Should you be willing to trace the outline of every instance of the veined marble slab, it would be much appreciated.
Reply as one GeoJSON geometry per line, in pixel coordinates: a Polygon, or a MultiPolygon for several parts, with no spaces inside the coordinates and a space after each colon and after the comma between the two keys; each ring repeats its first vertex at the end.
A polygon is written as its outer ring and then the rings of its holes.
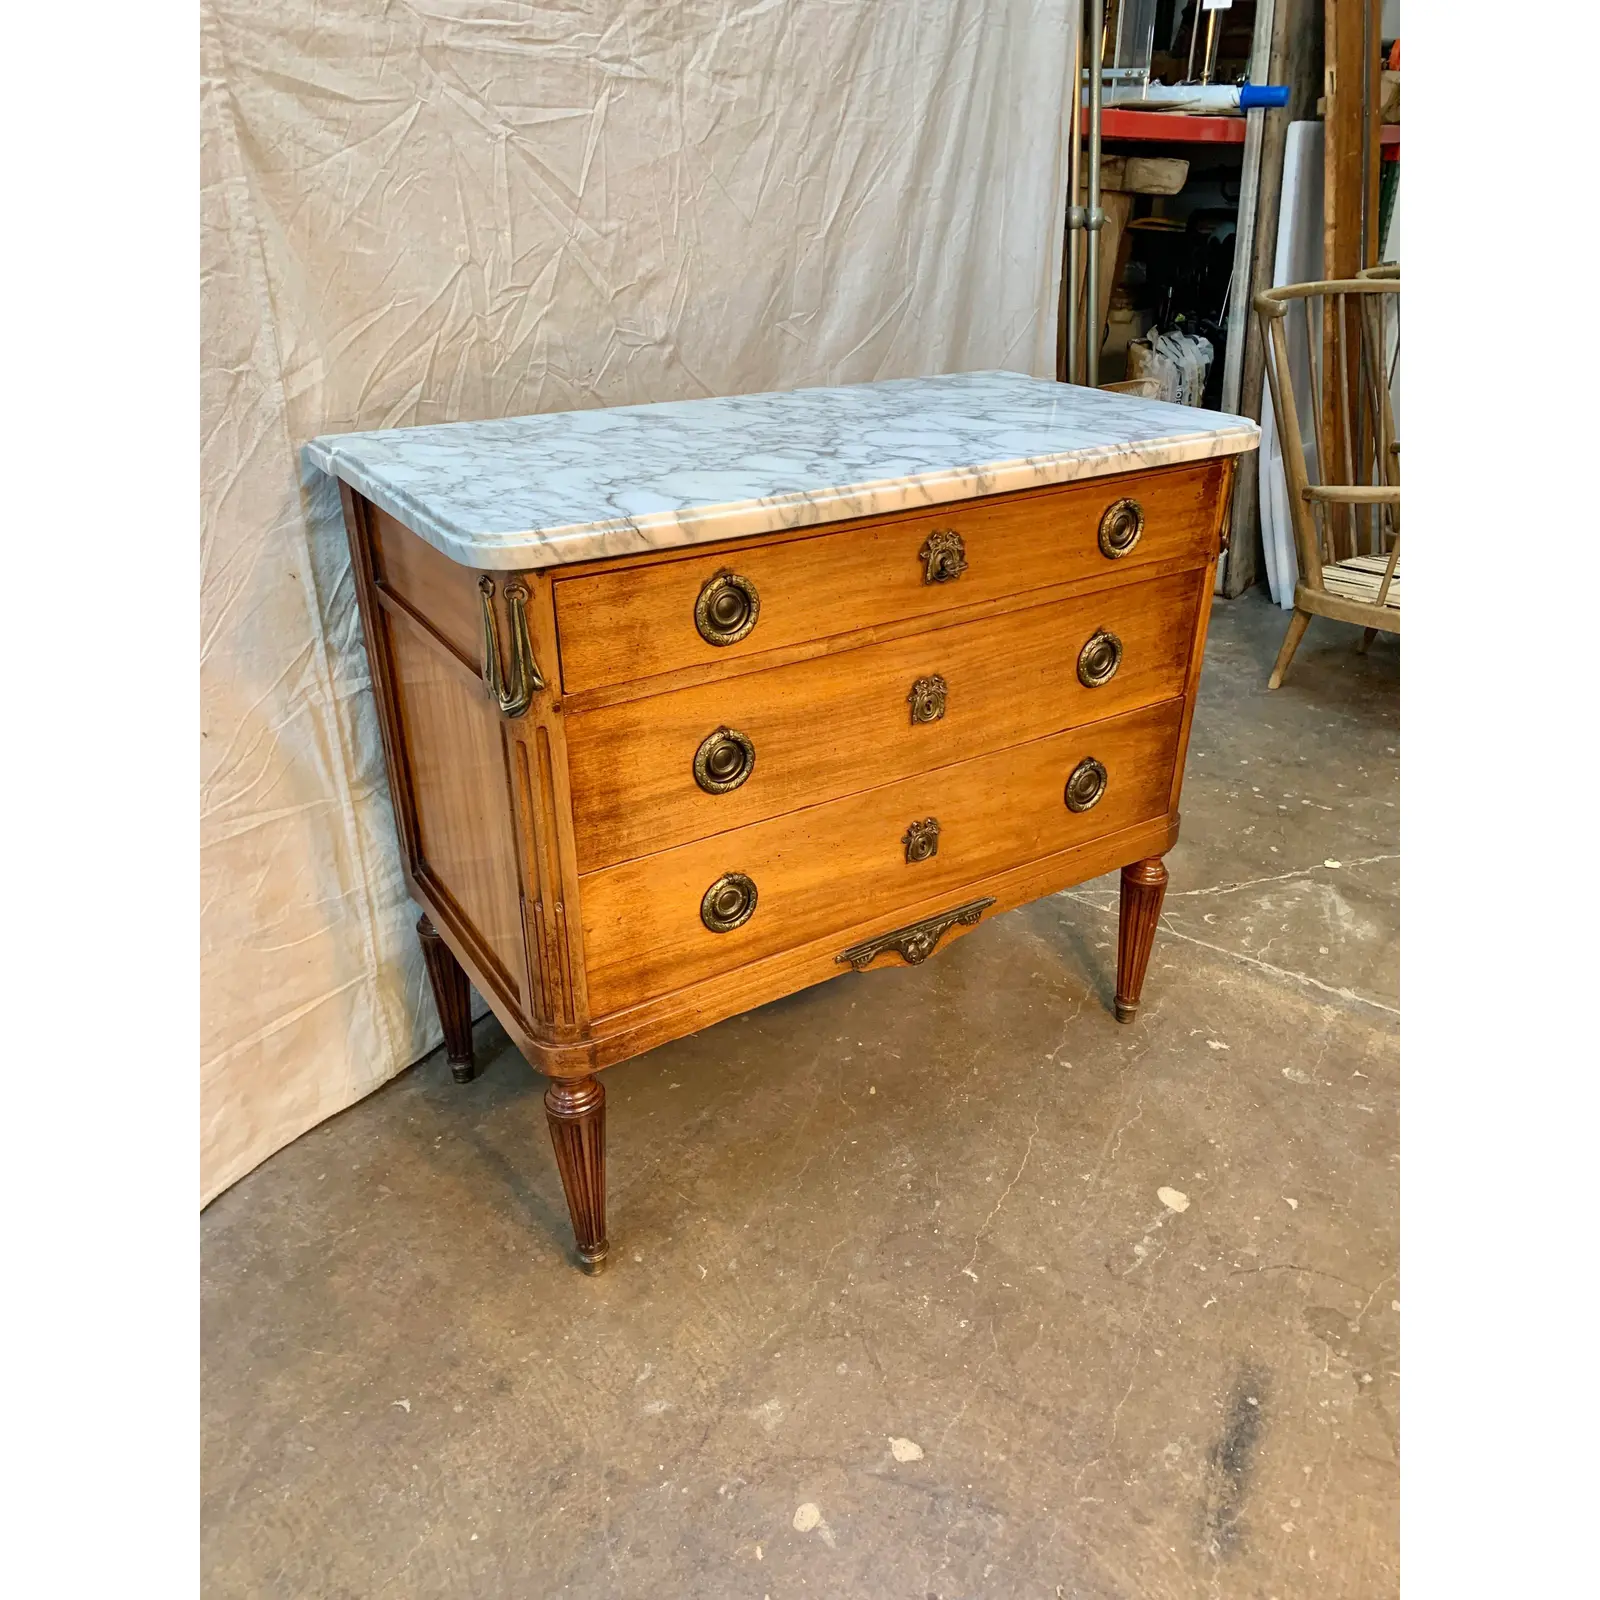
{"type": "Polygon", "coordinates": [[[1260,431],[1249,419],[1001,372],[956,375],[325,436],[304,446],[308,465],[342,479],[454,560],[481,570],[529,569],[710,542],[1254,450],[1260,431]]]}

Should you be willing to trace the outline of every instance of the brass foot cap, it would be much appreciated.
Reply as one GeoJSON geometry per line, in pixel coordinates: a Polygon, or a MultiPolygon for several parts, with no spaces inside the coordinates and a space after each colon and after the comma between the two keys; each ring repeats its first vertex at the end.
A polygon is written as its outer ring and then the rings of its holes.
{"type": "Polygon", "coordinates": [[[1121,1023],[1130,1023],[1135,1019],[1138,1008],[1137,1003],[1130,1003],[1117,999],[1115,1003],[1115,1017],[1121,1023]]]}
{"type": "Polygon", "coordinates": [[[451,1061],[450,1066],[453,1080],[458,1084],[473,1082],[479,1073],[474,1059],[469,1058],[464,1061],[451,1061]]]}
{"type": "Polygon", "coordinates": [[[609,1245],[607,1241],[593,1251],[578,1250],[579,1262],[585,1273],[592,1276],[598,1275],[604,1271],[607,1265],[609,1245]]]}

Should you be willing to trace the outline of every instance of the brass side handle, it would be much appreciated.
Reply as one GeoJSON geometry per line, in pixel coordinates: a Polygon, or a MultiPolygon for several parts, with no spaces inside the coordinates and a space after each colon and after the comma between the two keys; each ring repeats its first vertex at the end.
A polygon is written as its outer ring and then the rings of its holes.
{"type": "Polygon", "coordinates": [[[915,864],[932,858],[937,855],[940,825],[937,819],[931,817],[921,821],[912,821],[902,839],[906,864],[915,864]]]}
{"type": "Polygon", "coordinates": [[[919,551],[919,557],[924,563],[924,584],[952,582],[968,569],[962,536],[954,530],[937,530],[930,533],[919,551]]]}
{"type": "Polygon", "coordinates": [[[509,686],[503,675],[497,622],[493,603],[496,587],[493,580],[486,576],[479,579],[482,614],[482,678],[487,691],[503,715],[514,717],[522,716],[531,704],[533,695],[546,687],[534,658],[526,615],[527,586],[518,579],[507,583],[504,592],[511,633],[512,668],[509,686]]]}
{"type": "Polygon", "coordinates": [[[946,712],[948,685],[941,675],[935,674],[916,679],[907,697],[912,725],[932,723],[943,718],[946,712]]]}
{"type": "Polygon", "coordinates": [[[719,934],[734,930],[748,921],[756,908],[758,897],[757,886],[748,875],[736,872],[723,875],[710,885],[703,896],[700,909],[702,923],[709,931],[719,934]]]}
{"type": "Polygon", "coordinates": [[[1129,554],[1138,543],[1144,528],[1144,514],[1138,501],[1131,498],[1123,498],[1112,503],[1101,516],[1098,531],[1098,540],[1101,551],[1109,559],[1121,558],[1129,554]]]}
{"type": "Polygon", "coordinates": [[[708,794],[723,794],[736,789],[749,778],[755,763],[755,750],[751,740],[739,730],[723,726],[717,729],[702,741],[696,751],[693,763],[693,773],[697,785],[708,794]]]}
{"type": "Polygon", "coordinates": [[[983,913],[996,903],[993,896],[969,902],[952,910],[891,931],[846,949],[835,958],[836,963],[848,964],[857,971],[864,970],[879,955],[890,952],[898,953],[907,964],[919,964],[931,954],[946,932],[959,925],[974,926],[979,922],[983,913]]]}
{"type": "Polygon", "coordinates": [[[713,575],[700,589],[695,606],[695,625],[702,638],[713,646],[728,646],[749,635],[759,619],[760,599],[756,587],[750,580],[729,570],[723,570],[713,575]]]}
{"type": "Polygon", "coordinates": [[[1077,814],[1094,808],[1104,796],[1108,783],[1107,768],[1095,758],[1086,757],[1074,768],[1065,785],[1064,798],[1067,808],[1077,814]]]}
{"type": "Polygon", "coordinates": [[[1123,646],[1119,637],[1108,630],[1098,629],[1083,646],[1077,659],[1077,673],[1080,683],[1089,688],[1102,686],[1114,677],[1120,666],[1123,654],[1123,646]]]}

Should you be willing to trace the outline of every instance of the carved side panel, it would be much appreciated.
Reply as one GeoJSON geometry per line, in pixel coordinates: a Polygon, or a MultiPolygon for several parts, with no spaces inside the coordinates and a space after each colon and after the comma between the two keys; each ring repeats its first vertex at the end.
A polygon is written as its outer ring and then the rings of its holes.
{"type": "Polygon", "coordinates": [[[459,929],[472,937],[513,1003],[525,1008],[527,982],[513,814],[499,714],[480,691],[476,681],[428,631],[402,613],[385,612],[395,700],[417,833],[416,876],[449,900],[459,929]]]}

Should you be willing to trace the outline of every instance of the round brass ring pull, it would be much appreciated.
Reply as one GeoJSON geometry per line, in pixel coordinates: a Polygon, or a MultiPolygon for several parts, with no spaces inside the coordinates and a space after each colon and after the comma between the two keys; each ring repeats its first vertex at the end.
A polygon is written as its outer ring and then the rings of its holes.
{"type": "Polygon", "coordinates": [[[1085,812],[1094,807],[1104,796],[1108,781],[1107,771],[1103,764],[1094,758],[1084,758],[1073,770],[1066,783],[1064,797],[1068,809],[1076,813],[1085,812]]]}
{"type": "Polygon", "coordinates": [[[753,771],[755,756],[753,743],[746,735],[732,728],[721,727],[704,739],[697,749],[693,764],[694,779],[700,788],[710,794],[726,793],[741,786],[753,771]]]}
{"type": "Polygon", "coordinates": [[[695,606],[695,622],[697,630],[706,642],[715,646],[731,645],[749,634],[759,618],[760,602],[756,587],[749,580],[730,571],[723,571],[716,574],[701,587],[695,606]]]}
{"type": "Polygon", "coordinates": [[[1080,651],[1077,663],[1077,676],[1083,685],[1090,688],[1102,686],[1114,677],[1121,664],[1123,648],[1120,638],[1108,630],[1100,629],[1093,634],[1080,651]]]}
{"type": "Polygon", "coordinates": [[[752,879],[743,873],[729,873],[719,878],[707,889],[702,899],[700,913],[703,924],[713,933],[725,933],[739,927],[749,920],[756,907],[758,895],[756,886],[752,879]]]}
{"type": "Polygon", "coordinates": [[[1143,532],[1144,520],[1142,509],[1136,499],[1124,498],[1115,502],[1106,509],[1099,523],[1098,540],[1101,551],[1108,558],[1120,558],[1130,553],[1138,542],[1143,532]]]}

